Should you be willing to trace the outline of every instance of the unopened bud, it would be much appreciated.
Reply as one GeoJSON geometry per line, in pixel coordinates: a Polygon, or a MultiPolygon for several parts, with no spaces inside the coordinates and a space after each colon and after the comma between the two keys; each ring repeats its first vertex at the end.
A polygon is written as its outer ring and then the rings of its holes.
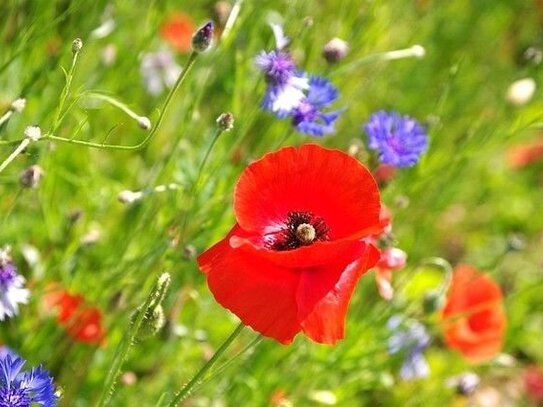
{"type": "Polygon", "coordinates": [[[26,99],[22,98],[19,98],[12,102],[11,106],[11,110],[15,112],[20,113],[23,111],[26,105],[26,99]]]}
{"type": "Polygon", "coordinates": [[[75,55],[76,54],[82,49],[83,45],[83,43],[81,39],[79,38],[77,38],[73,40],[72,45],[72,51],[75,55]]]}
{"type": "Polygon", "coordinates": [[[118,195],[118,199],[121,203],[126,204],[131,204],[140,200],[143,198],[143,192],[139,191],[136,192],[128,190],[123,190],[125,191],[121,191],[118,195]]]}
{"type": "Polygon", "coordinates": [[[331,63],[335,63],[345,58],[348,52],[349,48],[347,42],[338,38],[333,38],[324,46],[323,51],[323,56],[327,62],[331,63]]]}
{"type": "Polygon", "coordinates": [[[150,119],[144,116],[139,116],[137,120],[138,125],[141,129],[146,130],[150,130],[152,125],[150,119]]]}
{"type": "MultiPolygon", "coordinates": [[[[165,324],[165,317],[163,309],[160,304],[148,309],[139,327],[136,337],[141,340],[143,340],[155,335],[162,329],[165,324]]],[[[132,315],[132,322],[134,323],[137,317],[138,313],[137,312],[132,315]]]]}
{"type": "Polygon", "coordinates": [[[19,180],[22,187],[27,188],[36,188],[39,184],[40,181],[44,173],[43,169],[37,165],[33,165],[21,172],[19,180]]]}
{"type": "Polygon", "coordinates": [[[24,132],[24,136],[32,141],[36,141],[40,139],[41,137],[41,131],[40,127],[36,126],[29,126],[25,128],[24,132]]]}
{"type": "Polygon", "coordinates": [[[210,21],[198,29],[194,34],[192,38],[192,48],[194,52],[199,53],[206,51],[211,46],[211,42],[213,37],[214,25],[212,21],[210,21]]]}
{"type": "Polygon", "coordinates": [[[222,113],[217,119],[216,121],[218,125],[220,130],[226,132],[232,130],[234,126],[234,117],[232,113],[222,113]]]}
{"type": "Polygon", "coordinates": [[[526,78],[515,81],[509,87],[507,91],[506,98],[511,104],[520,106],[525,104],[529,102],[532,98],[536,90],[536,83],[534,79],[530,78],[526,78]]]}
{"type": "Polygon", "coordinates": [[[429,315],[443,308],[445,300],[441,294],[435,291],[430,291],[425,294],[423,300],[423,307],[425,314],[429,315]]]}

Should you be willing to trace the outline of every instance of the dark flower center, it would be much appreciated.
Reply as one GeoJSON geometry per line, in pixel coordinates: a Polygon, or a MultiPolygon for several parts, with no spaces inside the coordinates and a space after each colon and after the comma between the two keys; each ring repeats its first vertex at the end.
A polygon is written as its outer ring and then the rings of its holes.
{"type": "Polygon", "coordinates": [[[267,247],[273,250],[279,251],[292,250],[304,246],[310,245],[316,241],[325,241],[329,240],[329,227],[322,218],[317,216],[310,212],[293,211],[288,213],[284,227],[279,231],[267,236],[267,247]]]}

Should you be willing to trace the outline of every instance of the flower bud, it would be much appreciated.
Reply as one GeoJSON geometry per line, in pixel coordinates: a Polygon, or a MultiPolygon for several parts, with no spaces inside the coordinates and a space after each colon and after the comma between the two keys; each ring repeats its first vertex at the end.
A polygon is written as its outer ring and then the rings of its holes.
{"type": "Polygon", "coordinates": [[[23,111],[26,105],[26,99],[22,98],[19,98],[12,102],[11,106],[11,110],[15,112],[20,113],[23,111]]]}
{"type": "Polygon", "coordinates": [[[218,117],[216,121],[221,131],[227,132],[233,129],[234,125],[234,117],[232,113],[226,112],[228,113],[223,113],[218,117]]]}
{"type": "Polygon", "coordinates": [[[41,131],[40,127],[36,126],[29,126],[25,128],[24,132],[24,136],[32,141],[36,141],[40,139],[41,137],[41,131]]]}
{"type": "Polygon", "coordinates": [[[148,130],[152,127],[150,119],[144,116],[139,116],[137,119],[137,123],[140,128],[144,130],[148,130]]]}
{"type": "Polygon", "coordinates": [[[327,62],[331,63],[335,63],[345,58],[348,52],[349,48],[347,42],[344,41],[338,38],[334,38],[328,42],[324,47],[322,53],[327,62]]]}
{"type": "Polygon", "coordinates": [[[526,78],[515,81],[508,87],[506,98],[511,104],[519,106],[528,103],[532,98],[535,92],[536,88],[536,82],[531,78],[526,78]]]}
{"type": "Polygon", "coordinates": [[[199,53],[203,52],[210,48],[211,42],[213,37],[214,25],[212,21],[210,21],[198,29],[194,34],[192,38],[192,48],[194,52],[199,53]]]}
{"type": "Polygon", "coordinates": [[[22,172],[19,179],[20,183],[23,188],[30,188],[34,189],[38,186],[40,181],[44,174],[43,170],[40,166],[36,165],[32,165],[22,172]]]}
{"type": "Polygon", "coordinates": [[[435,291],[429,291],[424,295],[423,302],[423,307],[425,314],[429,315],[443,308],[445,300],[441,294],[435,291]]]}
{"type": "Polygon", "coordinates": [[[79,38],[77,38],[73,40],[72,45],[72,51],[75,55],[76,54],[82,49],[83,43],[81,39],[79,38]]]}
{"type": "MultiPolygon", "coordinates": [[[[136,335],[137,339],[144,340],[149,338],[155,335],[162,329],[165,324],[165,317],[163,309],[160,304],[148,309],[139,327],[139,329],[136,335]]],[[[132,315],[132,323],[134,323],[137,318],[138,312],[137,312],[132,315]]]]}
{"type": "Polygon", "coordinates": [[[121,203],[126,204],[131,204],[140,200],[143,198],[143,194],[141,191],[133,192],[135,191],[125,190],[119,193],[117,198],[121,203]]]}

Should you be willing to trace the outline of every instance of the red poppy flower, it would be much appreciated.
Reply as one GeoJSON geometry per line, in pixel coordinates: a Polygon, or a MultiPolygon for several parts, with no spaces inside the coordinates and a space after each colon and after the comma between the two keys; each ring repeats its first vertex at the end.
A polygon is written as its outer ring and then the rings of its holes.
{"type": "Polygon", "coordinates": [[[447,345],[458,350],[469,360],[474,362],[486,360],[496,355],[501,349],[506,323],[506,319],[502,304],[503,296],[500,287],[488,275],[478,272],[474,267],[467,265],[460,265],[455,268],[452,281],[442,315],[444,326],[444,335],[447,345]]]}
{"type": "Polygon", "coordinates": [[[67,291],[57,287],[45,295],[44,302],[47,307],[54,309],[57,313],[58,323],[66,328],[69,335],[76,341],[91,344],[102,344],[104,339],[105,334],[102,326],[101,313],[98,308],[85,306],[85,301],[83,296],[78,294],[71,294],[67,291]]]}
{"type": "Polygon", "coordinates": [[[176,50],[182,53],[185,53],[191,51],[192,36],[196,28],[191,18],[187,15],[181,12],[176,12],[169,17],[162,25],[160,29],[160,36],[176,50]]]}
{"type": "Polygon", "coordinates": [[[379,260],[379,252],[373,245],[364,239],[379,232],[382,228],[379,218],[380,206],[379,192],[371,173],[355,159],[339,151],[326,149],[316,145],[305,145],[298,148],[288,147],[267,155],[247,167],[236,185],[234,197],[234,211],[237,223],[225,238],[198,257],[199,268],[207,275],[208,286],[218,302],[238,316],[243,322],[262,334],[288,345],[300,330],[316,342],[332,344],[343,338],[345,318],[349,302],[358,279],[379,260]]]}
{"type": "Polygon", "coordinates": [[[69,335],[75,340],[79,342],[98,345],[103,343],[104,337],[104,331],[102,325],[102,316],[100,310],[97,308],[86,308],[77,313],[75,317],[70,320],[66,325],[66,329],[69,335]]]}
{"type": "Polygon", "coordinates": [[[519,169],[527,166],[543,159],[543,140],[540,139],[531,143],[524,144],[515,146],[507,151],[507,162],[510,168],[515,169],[519,169]]]}

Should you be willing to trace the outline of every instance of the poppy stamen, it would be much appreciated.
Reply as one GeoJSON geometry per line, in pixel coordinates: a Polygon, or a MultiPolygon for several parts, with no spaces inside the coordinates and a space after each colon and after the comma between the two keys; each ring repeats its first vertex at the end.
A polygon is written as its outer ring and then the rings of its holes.
{"type": "Polygon", "coordinates": [[[297,249],[302,246],[307,246],[312,244],[316,241],[325,241],[329,240],[329,227],[323,219],[310,212],[294,211],[290,211],[287,216],[284,227],[279,231],[271,235],[267,236],[268,247],[273,250],[280,251],[297,249]]]}

